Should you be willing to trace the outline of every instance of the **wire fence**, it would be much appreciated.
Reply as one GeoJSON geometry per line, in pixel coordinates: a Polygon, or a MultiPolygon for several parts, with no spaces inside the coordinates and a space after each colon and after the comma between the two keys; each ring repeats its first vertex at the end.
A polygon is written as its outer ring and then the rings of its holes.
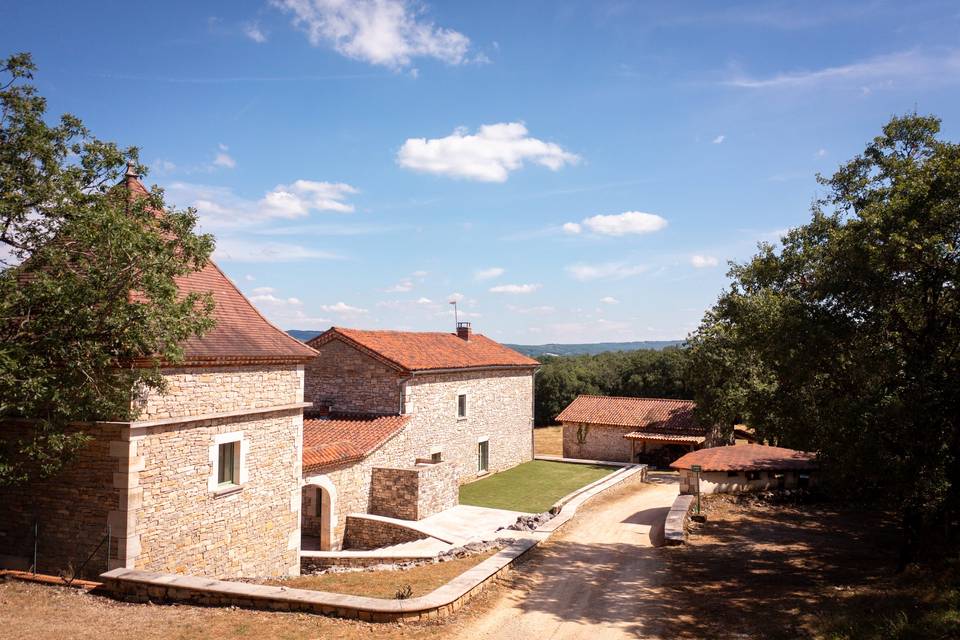
{"type": "MultiPolygon", "coordinates": [[[[112,547],[112,526],[108,523],[103,534],[96,544],[76,570],[72,570],[72,566],[61,569],[66,569],[66,575],[61,572],[61,577],[69,587],[78,577],[82,576],[84,571],[88,566],[92,566],[91,562],[106,544],[106,551],[103,570],[109,570],[112,547]]],[[[38,573],[39,562],[43,559],[40,552],[41,546],[41,529],[39,520],[35,520],[33,526],[33,554],[30,572],[34,574],[38,573]]]]}

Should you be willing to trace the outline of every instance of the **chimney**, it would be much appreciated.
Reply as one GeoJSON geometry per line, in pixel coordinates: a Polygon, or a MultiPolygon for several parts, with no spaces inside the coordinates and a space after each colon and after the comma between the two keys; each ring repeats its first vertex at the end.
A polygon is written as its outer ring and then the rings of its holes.
{"type": "Polygon", "coordinates": [[[465,341],[469,341],[472,331],[470,322],[457,322],[456,329],[457,327],[457,336],[465,341]]]}

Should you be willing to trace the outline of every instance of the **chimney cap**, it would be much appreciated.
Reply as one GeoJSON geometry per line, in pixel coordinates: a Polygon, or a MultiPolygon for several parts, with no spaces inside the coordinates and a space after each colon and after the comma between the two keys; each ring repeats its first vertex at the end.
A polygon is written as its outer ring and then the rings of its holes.
{"type": "Polygon", "coordinates": [[[132,159],[127,161],[127,169],[126,167],[125,177],[130,178],[139,178],[139,174],[137,171],[137,163],[132,159]]]}

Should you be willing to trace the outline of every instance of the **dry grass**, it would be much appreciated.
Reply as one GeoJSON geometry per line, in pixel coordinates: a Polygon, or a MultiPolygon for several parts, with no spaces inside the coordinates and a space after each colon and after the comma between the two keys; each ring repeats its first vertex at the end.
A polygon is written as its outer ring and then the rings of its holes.
{"type": "Polygon", "coordinates": [[[412,591],[411,597],[424,596],[493,555],[496,550],[444,562],[425,564],[398,570],[361,571],[301,576],[274,580],[263,581],[262,584],[279,585],[288,587],[381,598],[394,598],[398,591],[409,585],[412,591]]]}
{"type": "Polygon", "coordinates": [[[534,429],[534,444],[535,454],[540,455],[552,455],[563,456],[562,435],[562,426],[554,426],[552,427],[540,427],[534,429]]]}
{"type": "Polygon", "coordinates": [[[62,638],[72,640],[178,640],[234,638],[257,640],[316,640],[323,639],[356,640],[373,638],[388,640],[408,639],[433,640],[458,637],[471,622],[496,602],[497,588],[485,590],[452,618],[443,623],[406,623],[374,624],[300,613],[268,612],[226,608],[173,605],[129,604],[70,588],[0,580],[0,636],[5,640],[45,638],[62,638]]]}

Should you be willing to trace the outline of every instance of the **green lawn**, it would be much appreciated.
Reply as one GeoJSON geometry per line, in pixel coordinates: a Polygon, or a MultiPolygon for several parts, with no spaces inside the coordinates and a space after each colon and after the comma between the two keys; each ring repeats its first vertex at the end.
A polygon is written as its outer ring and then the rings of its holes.
{"type": "Polygon", "coordinates": [[[560,498],[615,471],[614,467],[535,460],[460,487],[460,503],[464,504],[533,513],[545,512],[560,498]]]}

